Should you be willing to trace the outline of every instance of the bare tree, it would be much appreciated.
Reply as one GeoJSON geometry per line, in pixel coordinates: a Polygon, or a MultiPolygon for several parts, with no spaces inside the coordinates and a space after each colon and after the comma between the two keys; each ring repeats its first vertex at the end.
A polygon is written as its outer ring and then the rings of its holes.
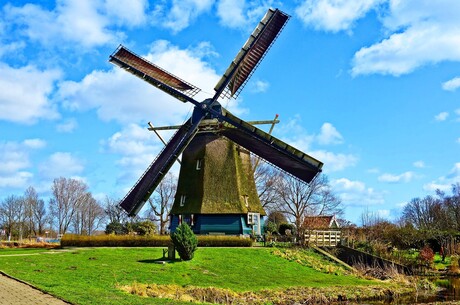
{"type": "Polygon", "coordinates": [[[58,223],[58,234],[65,234],[68,229],[70,224],[79,208],[87,198],[87,186],[84,182],[70,178],[69,179],[61,177],[60,178],[54,179],[52,187],[52,196],[50,200],[49,205],[52,214],[56,219],[58,223]]]}
{"type": "MultiPolygon", "coordinates": [[[[254,173],[254,177],[258,194],[262,207],[267,210],[273,210],[276,204],[279,200],[279,197],[276,186],[281,177],[280,171],[269,164],[264,162],[258,164],[255,168],[254,173]]],[[[255,163],[253,160],[253,164],[255,165],[255,163]]],[[[252,159],[255,160],[257,159],[255,158],[252,159]]]]}
{"type": "Polygon", "coordinates": [[[2,223],[8,237],[8,240],[11,240],[15,231],[17,235],[20,239],[22,238],[21,234],[23,217],[24,211],[24,198],[11,195],[3,200],[0,204],[0,223],[2,223]]]}
{"type": "Polygon", "coordinates": [[[329,186],[327,177],[325,175],[321,174],[317,176],[308,184],[305,183],[289,175],[283,174],[276,185],[276,190],[280,200],[278,209],[294,220],[298,235],[302,237],[302,230],[304,217],[308,215],[323,215],[327,213],[341,212],[341,202],[332,192],[329,186]]]}
{"type": "Polygon", "coordinates": [[[97,201],[97,200],[93,198],[92,194],[88,192],[80,205],[77,209],[72,222],[76,234],[89,235],[93,235],[94,231],[98,229],[102,223],[105,217],[104,209],[101,206],[97,201]]]}
{"type": "Polygon", "coordinates": [[[25,204],[26,221],[28,224],[29,233],[36,235],[42,235],[44,228],[46,220],[46,210],[44,200],[39,199],[38,195],[35,189],[31,186],[26,189],[24,196],[25,204]]]}
{"type": "Polygon", "coordinates": [[[171,208],[174,201],[174,195],[176,191],[177,185],[177,180],[172,173],[168,173],[164,178],[156,189],[152,196],[148,199],[149,205],[149,209],[148,214],[151,219],[159,222],[160,234],[166,234],[166,227],[168,223],[168,216],[171,208]]]}
{"type": "Polygon", "coordinates": [[[125,222],[128,220],[128,216],[126,212],[120,207],[119,202],[121,200],[116,200],[108,196],[106,196],[104,202],[104,211],[106,215],[108,218],[108,222],[111,223],[120,223],[120,224],[125,222]]]}

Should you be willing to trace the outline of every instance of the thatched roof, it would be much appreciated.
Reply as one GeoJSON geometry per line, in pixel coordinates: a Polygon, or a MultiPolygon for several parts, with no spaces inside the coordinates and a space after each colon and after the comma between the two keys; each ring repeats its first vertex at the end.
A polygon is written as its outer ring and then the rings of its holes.
{"type": "Polygon", "coordinates": [[[255,185],[249,152],[238,147],[228,140],[211,133],[201,133],[196,136],[183,153],[182,161],[177,191],[171,214],[245,214],[249,212],[265,213],[260,203],[255,185]],[[197,160],[201,160],[201,168],[197,170],[197,160]],[[181,199],[185,195],[185,201],[181,207],[181,199]]]}
{"type": "Polygon", "coordinates": [[[327,215],[329,216],[309,216],[305,217],[304,222],[304,224],[305,228],[312,229],[334,229],[339,228],[339,224],[336,220],[335,216],[331,215],[327,215]]]}

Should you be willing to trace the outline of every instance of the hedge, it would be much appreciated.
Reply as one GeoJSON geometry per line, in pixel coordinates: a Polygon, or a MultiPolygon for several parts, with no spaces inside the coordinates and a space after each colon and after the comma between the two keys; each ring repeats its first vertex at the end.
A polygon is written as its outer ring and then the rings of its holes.
{"type": "MultiPolygon", "coordinates": [[[[65,234],[61,240],[61,246],[64,247],[166,247],[173,244],[169,235],[136,236],[128,235],[110,235],[90,236],[86,236],[70,234],[65,234]]],[[[252,247],[252,240],[249,238],[244,238],[236,236],[220,236],[198,235],[198,247],[252,247]]]]}

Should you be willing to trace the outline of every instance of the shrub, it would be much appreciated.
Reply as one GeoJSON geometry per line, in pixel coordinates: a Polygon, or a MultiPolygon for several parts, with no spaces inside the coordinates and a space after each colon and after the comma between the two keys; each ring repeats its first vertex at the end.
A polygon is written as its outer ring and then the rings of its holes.
{"type": "Polygon", "coordinates": [[[425,245],[422,249],[419,254],[419,258],[423,264],[424,264],[427,266],[431,266],[433,262],[434,258],[434,253],[432,249],[427,245],[425,245]]]}
{"type": "Polygon", "coordinates": [[[155,224],[151,221],[147,220],[148,221],[144,221],[136,223],[135,230],[139,236],[145,236],[154,235],[156,232],[156,228],[155,224]]]}
{"type": "Polygon", "coordinates": [[[118,222],[112,222],[108,224],[107,225],[105,231],[106,234],[111,234],[122,235],[127,233],[127,231],[124,225],[118,222]]]}
{"type": "Polygon", "coordinates": [[[296,230],[295,225],[286,223],[281,223],[279,227],[279,233],[282,235],[286,235],[286,230],[290,230],[292,236],[296,234],[296,230]]]}
{"type": "Polygon", "coordinates": [[[177,251],[179,255],[182,260],[191,260],[197,247],[198,242],[196,237],[192,230],[186,223],[183,223],[177,227],[175,231],[171,236],[171,238],[177,251]]]}
{"type": "MultiPolygon", "coordinates": [[[[66,247],[166,247],[171,244],[171,238],[167,235],[136,236],[134,235],[113,235],[85,236],[70,234],[63,235],[61,242],[61,246],[66,247]]],[[[198,246],[203,247],[252,247],[252,240],[249,238],[243,238],[236,236],[219,236],[201,235],[196,237],[198,238],[198,246]]]]}
{"type": "Polygon", "coordinates": [[[269,233],[272,234],[278,231],[276,223],[275,223],[271,221],[267,221],[266,223],[265,221],[264,231],[265,233],[269,233]]]}

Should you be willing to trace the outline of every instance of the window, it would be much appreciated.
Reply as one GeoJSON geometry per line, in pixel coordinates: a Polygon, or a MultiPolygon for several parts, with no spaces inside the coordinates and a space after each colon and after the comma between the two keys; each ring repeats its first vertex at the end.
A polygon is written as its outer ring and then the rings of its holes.
{"type": "Polygon", "coordinates": [[[256,226],[259,222],[259,220],[260,214],[258,213],[248,213],[248,224],[256,224],[256,226]]]}
{"type": "Polygon", "coordinates": [[[196,163],[196,170],[201,170],[203,161],[203,159],[198,159],[196,163]]]}
{"type": "Polygon", "coordinates": [[[180,205],[182,208],[185,204],[186,199],[186,195],[181,195],[180,200],[180,205]]]}

